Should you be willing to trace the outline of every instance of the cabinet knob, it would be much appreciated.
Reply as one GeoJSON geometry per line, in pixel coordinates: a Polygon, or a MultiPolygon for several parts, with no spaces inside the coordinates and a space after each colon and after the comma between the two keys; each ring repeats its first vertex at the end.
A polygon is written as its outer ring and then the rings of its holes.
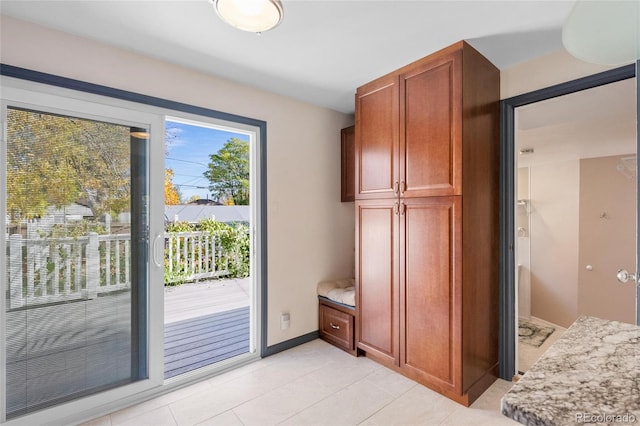
{"type": "Polygon", "coordinates": [[[398,194],[400,190],[400,185],[398,181],[395,181],[393,186],[394,194],[398,194]]]}
{"type": "Polygon", "coordinates": [[[330,324],[331,328],[336,329],[340,329],[340,326],[335,324],[331,322],[330,324]]]}

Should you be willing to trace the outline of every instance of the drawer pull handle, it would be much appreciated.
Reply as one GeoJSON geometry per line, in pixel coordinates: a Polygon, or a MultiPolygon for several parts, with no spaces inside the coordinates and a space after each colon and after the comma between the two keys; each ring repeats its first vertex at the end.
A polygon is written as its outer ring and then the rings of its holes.
{"type": "Polygon", "coordinates": [[[333,324],[335,323],[330,323],[330,326],[334,329],[340,329],[340,326],[338,325],[333,324]]]}

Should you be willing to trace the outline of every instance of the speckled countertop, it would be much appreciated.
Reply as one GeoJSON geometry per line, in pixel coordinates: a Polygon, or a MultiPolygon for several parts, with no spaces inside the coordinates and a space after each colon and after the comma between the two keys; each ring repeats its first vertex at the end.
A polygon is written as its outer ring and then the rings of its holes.
{"type": "Polygon", "coordinates": [[[624,424],[640,424],[640,327],[633,325],[591,317],[582,316],[545,353],[502,399],[502,414],[523,424],[530,425],[624,424]]]}

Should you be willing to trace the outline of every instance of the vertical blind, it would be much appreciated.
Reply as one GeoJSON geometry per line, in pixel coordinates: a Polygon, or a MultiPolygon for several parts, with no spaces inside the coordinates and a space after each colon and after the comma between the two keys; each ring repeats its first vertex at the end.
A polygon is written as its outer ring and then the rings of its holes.
{"type": "Polygon", "coordinates": [[[146,160],[148,134],[141,128],[31,110],[9,107],[7,111],[6,178],[4,192],[6,199],[6,313],[6,412],[9,419],[46,407],[135,381],[147,377],[146,360],[146,311],[147,195],[146,160]]]}

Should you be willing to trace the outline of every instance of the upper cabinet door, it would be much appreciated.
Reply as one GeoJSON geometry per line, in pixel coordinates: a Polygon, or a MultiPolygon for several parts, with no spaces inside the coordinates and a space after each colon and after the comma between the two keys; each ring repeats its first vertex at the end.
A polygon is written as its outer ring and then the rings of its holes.
{"type": "Polygon", "coordinates": [[[412,197],[458,195],[462,194],[461,165],[461,87],[462,51],[457,51],[446,55],[416,63],[400,75],[400,154],[400,191],[402,197],[412,197]]]}
{"type": "Polygon", "coordinates": [[[398,161],[399,155],[398,137],[399,139],[398,120],[399,114],[398,79],[397,75],[383,77],[359,88],[356,95],[356,141],[355,145],[356,153],[356,199],[377,198],[397,198],[399,185],[398,161]]]}

